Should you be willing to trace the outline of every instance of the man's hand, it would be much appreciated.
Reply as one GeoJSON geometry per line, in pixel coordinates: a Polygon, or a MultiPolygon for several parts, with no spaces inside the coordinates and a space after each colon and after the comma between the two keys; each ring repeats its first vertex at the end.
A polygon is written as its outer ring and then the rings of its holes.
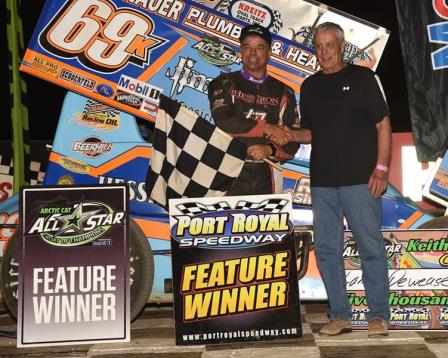
{"type": "Polygon", "coordinates": [[[248,146],[247,152],[250,156],[256,160],[262,160],[272,155],[272,150],[270,146],[268,145],[261,144],[257,144],[249,147],[248,146]]]}
{"type": "Polygon", "coordinates": [[[294,135],[292,131],[288,128],[286,127],[281,127],[277,126],[267,123],[265,126],[265,130],[264,132],[267,137],[275,142],[276,144],[280,145],[284,145],[294,140],[294,135]]]}
{"type": "Polygon", "coordinates": [[[372,196],[376,198],[380,197],[385,190],[386,190],[388,183],[388,175],[386,172],[376,169],[374,169],[369,179],[368,183],[368,187],[370,190],[372,196]]]}

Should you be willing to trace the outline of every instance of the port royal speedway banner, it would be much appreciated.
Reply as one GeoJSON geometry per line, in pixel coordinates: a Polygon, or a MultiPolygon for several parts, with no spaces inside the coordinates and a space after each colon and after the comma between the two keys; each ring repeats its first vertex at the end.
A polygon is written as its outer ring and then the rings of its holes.
{"type": "Polygon", "coordinates": [[[270,31],[290,40],[303,44],[309,48],[313,48],[312,42],[313,38],[311,34],[312,28],[321,23],[328,21],[338,23],[344,30],[347,44],[345,50],[344,57],[346,61],[365,66],[375,70],[378,64],[389,37],[389,31],[384,28],[313,0],[261,0],[257,1],[251,0],[200,0],[199,2],[217,10],[249,23],[258,23],[270,29],[270,31]]]}
{"type": "MultiPolygon", "coordinates": [[[[238,52],[240,31],[244,23],[227,15],[199,4],[181,0],[106,0],[47,0],[21,65],[21,70],[71,90],[144,118],[154,119],[158,104],[158,97],[161,93],[194,110],[205,119],[211,120],[207,90],[209,82],[223,71],[235,71],[241,68],[238,52]]],[[[298,94],[303,80],[319,68],[313,51],[296,42],[274,35],[269,72],[290,85],[298,94]]]]}
{"type": "Polygon", "coordinates": [[[169,204],[173,275],[176,345],[186,345],[252,341],[295,338],[302,336],[293,229],[291,197],[286,194],[274,195],[189,199],[171,199],[169,204]]]}
{"type": "Polygon", "coordinates": [[[130,340],[130,307],[128,229],[128,188],[123,185],[100,185],[86,187],[63,186],[39,188],[23,188],[20,194],[20,213],[22,233],[21,251],[22,255],[19,267],[18,320],[17,346],[22,347],[109,342],[126,342],[130,340]]]}
{"type": "MultiPolygon", "coordinates": [[[[443,230],[406,230],[383,232],[389,268],[389,286],[390,324],[392,330],[448,330],[448,230],[443,230]]],[[[366,318],[367,302],[361,276],[360,260],[355,241],[351,233],[346,233],[344,252],[348,294],[353,313],[352,322],[355,328],[366,328],[368,323],[366,318]]]]}
{"type": "Polygon", "coordinates": [[[406,80],[413,134],[419,161],[435,161],[438,157],[442,157],[448,148],[448,12],[448,0],[395,0],[397,10],[397,14],[406,80]]]}

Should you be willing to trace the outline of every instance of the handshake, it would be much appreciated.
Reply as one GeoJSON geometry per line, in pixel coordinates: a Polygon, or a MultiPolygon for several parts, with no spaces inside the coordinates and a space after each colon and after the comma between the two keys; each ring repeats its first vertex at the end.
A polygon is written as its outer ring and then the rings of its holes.
{"type": "Polygon", "coordinates": [[[295,133],[296,132],[292,130],[285,126],[278,126],[271,124],[267,123],[265,127],[264,135],[267,137],[271,140],[278,145],[284,145],[290,142],[296,141],[295,133]]]}

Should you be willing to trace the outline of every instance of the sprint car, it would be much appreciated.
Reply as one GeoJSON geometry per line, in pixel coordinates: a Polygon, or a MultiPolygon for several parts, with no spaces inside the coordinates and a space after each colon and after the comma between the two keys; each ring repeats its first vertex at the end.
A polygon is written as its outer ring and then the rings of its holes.
{"type": "MultiPolygon", "coordinates": [[[[168,211],[150,200],[145,190],[146,173],[151,163],[151,137],[154,124],[72,92],[68,92],[64,100],[45,176],[44,185],[91,184],[126,183],[129,187],[131,267],[131,319],[135,319],[148,301],[159,304],[172,301],[172,275],[168,211]]],[[[292,196],[298,265],[300,294],[301,300],[326,300],[326,294],[316,266],[312,245],[312,218],[308,160],[310,148],[304,145],[293,159],[283,164],[283,190],[292,196]]],[[[16,194],[0,205],[1,237],[4,249],[1,270],[1,285],[2,296],[12,314],[17,315],[17,301],[20,229],[16,230],[19,220],[18,198],[16,194]]],[[[383,208],[382,229],[412,229],[428,223],[434,218],[390,185],[382,198],[383,208]]]]}

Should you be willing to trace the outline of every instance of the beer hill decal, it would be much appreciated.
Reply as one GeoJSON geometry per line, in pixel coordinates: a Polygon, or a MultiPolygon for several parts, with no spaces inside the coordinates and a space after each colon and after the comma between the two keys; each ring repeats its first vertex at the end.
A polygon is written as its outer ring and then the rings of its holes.
{"type": "Polygon", "coordinates": [[[300,317],[291,200],[289,195],[272,195],[170,200],[170,221],[173,273],[176,343],[182,345],[252,341],[294,338],[302,336],[300,317]]]}
{"type": "Polygon", "coordinates": [[[267,28],[272,32],[285,38],[302,44],[313,49],[312,39],[312,30],[317,24],[329,21],[337,23],[345,30],[346,45],[344,57],[346,61],[365,66],[375,70],[385,48],[389,35],[387,30],[379,26],[313,0],[281,0],[223,0],[218,3],[214,1],[200,1],[205,4],[222,12],[247,23],[258,23],[267,28]]]}
{"type": "MultiPolygon", "coordinates": [[[[105,104],[124,110],[139,117],[154,120],[158,107],[158,98],[161,93],[174,99],[206,119],[211,120],[207,91],[209,82],[223,71],[234,71],[240,69],[240,60],[238,56],[240,32],[245,23],[237,19],[199,4],[181,0],[143,1],[127,0],[47,0],[29,46],[22,61],[21,70],[105,104]]],[[[302,81],[319,68],[313,51],[296,42],[274,35],[269,71],[274,76],[279,77],[293,87],[298,95],[302,81]]],[[[108,126],[108,119],[87,115],[81,119],[87,124],[108,126]]]]}
{"type": "Polygon", "coordinates": [[[70,186],[37,188],[23,188],[20,197],[20,213],[22,233],[22,255],[19,267],[18,347],[103,342],[122,342],[130,340],[129,293],[129,271],[127,199],[128,195],[126,185],[104,186],[97,185],[89,187],[78,187],[70,186]]]}
{"type": "MultiPolygon", "coordinates": [[[[390,292],[389,296],[390,314],[391,329],[434,330],[446,330],[448,326],[447,316],[448,292],[448,230],[413,230],[411,231],[383,231],[383,233],[389,268],[389,280],[390,292]]],[[[360,266],[361,262],[357,252],[356,243],[351,233],[347,232],[344,250],[346,269],[347,287],[349,294],[349,298],[353,313],[352,322],[355,327],[362,328],[367,326],[367,301],[362,282],[360,266]]]]}

